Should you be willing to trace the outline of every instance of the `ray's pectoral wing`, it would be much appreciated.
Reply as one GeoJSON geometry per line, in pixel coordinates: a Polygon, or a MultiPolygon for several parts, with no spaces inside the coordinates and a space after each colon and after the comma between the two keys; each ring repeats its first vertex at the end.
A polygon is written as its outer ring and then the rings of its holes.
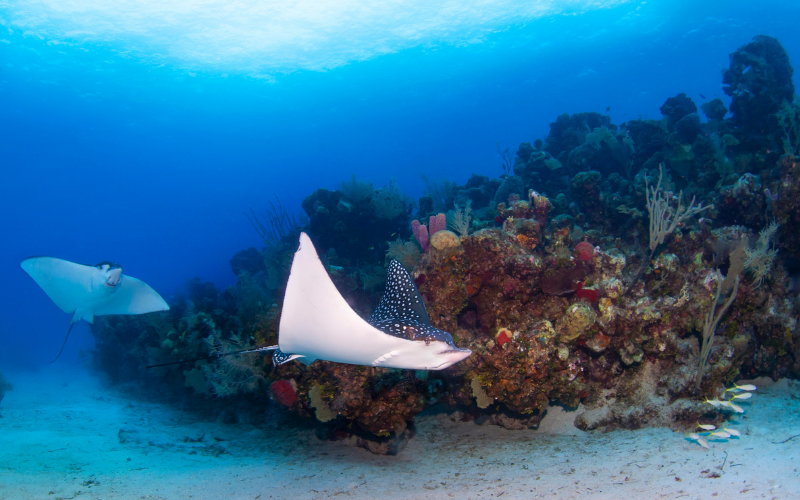
{"type": "MultiPolygon", "coordinates": [[[[75,322],[82,319],[92,324],[95,315],[122,314],[139,314],[170,309],[162,297],[148,285],[135,278],[124,276],[118,281],[109,279],[108,266],[88,266],[52,257],[34,257],[23,260],[20,264],[21,268],[34,280],[62,311],[74,314],[59,352],[54,361],[60,357],[75,322]]],[[[121,270],[117,266],[116,273],[112,277],[116,278],[121,270]]]]}
{"type": "Polygon", "coordinates": [[[170,310],[168,304],[154,289],[142,281],[127,275],[123,275],[119,283],[112,292],[108,300],[101,303],[92,311],[96,315],[131,315],[170,310]]]}
{"type": "Polygon", "coordinates": [[[357,364],[370,364],[375,358],[374,352],[385,352],[386,336],[358,315],[339,293],[318,256],[309,237],[304,233],[300,234],[300,246],[295,255],[286,289],[279,327],[279,349],[288,355],[302,356],[301,361],[308,362],[318,359],[357,364]]]}
{"type": "Polygon", "coordinates": [[[349,305],[338,291],[319,258],[308,236],[301,232],[300,247],[295,254],[286,289],[279,330],[279,350],[274,359],[277,365],[295,358],[308,364],[315,359],[360,365],[412,369],[443,369],[467,357],[471,351],[455,347],[450,334],[432,327],[422,298],[408,272],[396,260],[390,263],[385,292],[378,308],[368,322],[360,317],[349,305]]]}
{"type": "Polygon", "coordinates": [[[101,272],[96,267],[79,264],[52,257],[32,257],[22,261],[20,266],[42,289],[61,310],[68,313],[74,312],[88,301],[92,295],[92,281],[100,278],[101,272]]]}
{"type": "Polygon", "coordinates": [[[274,366],[278,366],[284,364],[296,359],[303,361],[307,366],[317,360],[313,358],[307,358],[302,355],[298,354],[288,354],[283,352],[278,349],[274,349],[274,352],[272,358],[274,366]]]}
{"type": "Polygon", "coordinates": [[[369,322],[374,324],[389,320],[397,320],[410,321],[422,325],[431,326],[430,319],[421,296],[413,280],[408,272],[397,260],[393,259],[390,263],[387,272],[386,288],[379,305],[370,317],[369,322]]]}

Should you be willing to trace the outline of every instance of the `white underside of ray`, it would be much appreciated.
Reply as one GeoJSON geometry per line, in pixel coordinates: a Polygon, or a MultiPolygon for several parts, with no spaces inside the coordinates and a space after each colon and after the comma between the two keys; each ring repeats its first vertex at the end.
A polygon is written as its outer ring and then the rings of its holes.
{"type": "Polygon", "coordinates": [[[34,257],[22,261],[21,266],[52,300],[59,308],[68,313],[74,313],[73,322],[83,319],[92,323],[95,316],[118,314],[126,315],[168,310],[169,306],[159,294],[144,282],[130,276],[123,275],[115,287],[106,286],[106,274],[96,267],[79,264],[52,257],[34,257]]]}
{"type": "Polygon", "coordinates": [[[279,346],[282,352],[302,355],[307,363],[316,359],[361,365],[392,366],[393,353],[407,349],[410,341],[385,334],[360,317],[346,302],[334,285],[319,258],[308,236],[302,232],[300,239],[300,247],[295,255],[286,290],[279,331],[279,346]]]}

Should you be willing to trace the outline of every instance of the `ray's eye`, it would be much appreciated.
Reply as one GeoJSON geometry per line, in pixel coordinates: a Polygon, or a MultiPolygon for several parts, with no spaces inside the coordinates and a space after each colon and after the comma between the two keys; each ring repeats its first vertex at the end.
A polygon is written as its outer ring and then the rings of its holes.
{"type": "Polygon", "coordinates": [[[427,338],[424,341],[426,346],[429,346],[430,344],[430,340],[431,339],[427,338]]]}

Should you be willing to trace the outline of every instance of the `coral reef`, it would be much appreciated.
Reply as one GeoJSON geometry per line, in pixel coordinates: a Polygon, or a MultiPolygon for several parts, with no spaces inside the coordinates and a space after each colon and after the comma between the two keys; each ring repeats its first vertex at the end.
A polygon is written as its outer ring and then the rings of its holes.
{"type": "MultiPolygon", "coordinates": [[[[558,116],[546,138],[520,144],[509,170],[497,180],[473,174],[464,186],[446,180],[430,181],[412,221],[412,203],[392,184],[379,190],[353,177],[334,190],[318,189],[303,201],[309,231],[336,286],[357,312],[365,318],[378,302],[387,259],[397,258],[410,270],[425,301],[433,326],[451,332],[457,345],[474,351],[468,359],[440,372],[415,372],[317,361],[309,366],[293,362],[273,368],[267,359],[205,360],[147,371],[147,383],[167,386],[196,398],[222,398],[260,408],[271,403],[317,423],[320,437],[344,440],[378,453],[396,453],[413,433],[413,418],[435,404],[463,418],[513,428],[536,427],[551,404],[589,409],[575,422],[582,430],[653,425],[690,428],[707,412],[698,398],[719,396],[737,378],[800,376],[800,334],[796,325],[800,311],[800,167],[795,157],[800,139],[800,111],[792,105],[791,66],[778,41],[761,35],[734,52],[724,78],[725,92],[732,97],[730,118],[722,101],[715,99],[699,106],[709,121],[701,120],[697,105],[683,93],[665,100],[662,120],[633,120],[617,125],[608,116],[592,112],[558,116]]],[[[235,346],[275,344],[284,284],[297,239],[293,229],[261,251],[247,248],[230,261],[238,283],[224,292],[197,280],[188,283],[186,296],[172,301],[170,314],[98,318],[93,330],[98,342],[95,363],[115,381],[141,380],[144,365],[210,356],[235,346]]]]}
{"type": "Polygon", "coordinates": [[[267,269],[264,257],[255,247],[250,247],[235,254],[230,261],[231,269],[235,275],[239,276],[243,271],[253,275],[267,272],[267,269]]]}
{"type": "Polygon", "coordinates": [[[377,191],[373,189],[371,184],[353,178],[348,182],[341,183],[340,190],[333,191],[319,189],[302,201],[302,206],[309,218],[308,230],[315,236],[315,244],[323,248],[335,248],[339,256],[346,256],[354,265],[356,261],[369,264],[383,264],[385,254],[388,248],[388,242],[394,234],[407,239],[410,235],[410,215],[412,208],[410,200],[405,197],[393,183],[377,191]]]}
{"type": "Polygon", "coordinates": [[[761,35],[755,37],[751,42],[740,47],[730,55],[730,67],[723,74],[724,92],[731,97],[730,109],[734,126],[748,134],[748,138],[769,136],[763,132],[778,132],[773,116],[777,113],[783,104],[792,102],[795,94],[792,80],[793,70],[785,50],[775,38],[761,35]]]}

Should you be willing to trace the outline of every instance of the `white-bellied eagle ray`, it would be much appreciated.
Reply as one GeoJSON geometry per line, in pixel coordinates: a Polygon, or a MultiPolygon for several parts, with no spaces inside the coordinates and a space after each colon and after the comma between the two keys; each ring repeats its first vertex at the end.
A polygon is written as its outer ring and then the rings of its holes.
{"type": "Polygon", "coordinates": [[[129,315],[169,310],[169,306],[159,294],[145,283],[135,278],[122,274],[122,268],[117,264],[110,262],[103,262],[94,266],[84,265],[53,257],[42,256],[25,259],[20,264],[23,270],[34,280],[59,308],[68,313],[74,313],[60,350],[54,361],[60,356],[75,322],[82,319],[93,324],[94,317],[102,315],[129,315]]]}

